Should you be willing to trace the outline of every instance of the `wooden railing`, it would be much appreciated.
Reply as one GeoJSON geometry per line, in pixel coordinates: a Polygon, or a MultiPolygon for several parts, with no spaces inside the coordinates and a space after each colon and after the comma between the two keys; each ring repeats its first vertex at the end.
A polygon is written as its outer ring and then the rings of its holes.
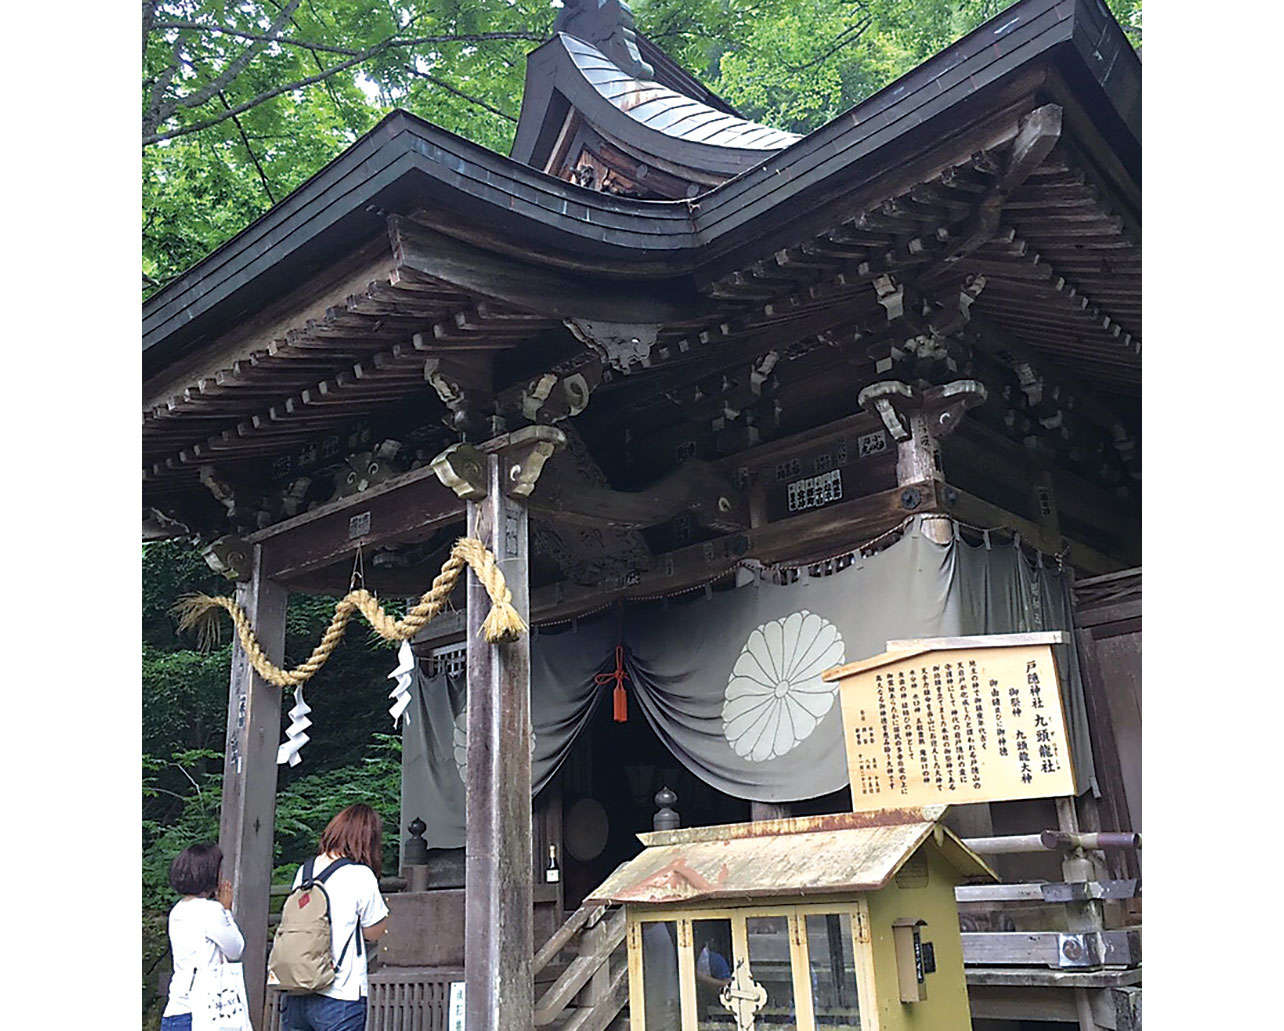
{"type": "MultiPolygon", "coordinates": [[[[564,1031],[606,1031],[628,1003],[628,969],[625,948],[625,916],[620,906],[580,906],[550,937],[533,958],[532,975],[536,980],[566,952],[571,960],[535,1001],[534,1027],[564,1031]]],[[[462,968],[380,967],[370,974],[367,1031],[445,1031],[450,982],[464,979],[462,968]]],[[[269,988],[265,1009],[265,1031],[279,1031],[281,1024],[281,994],[269,988]]],[[[273,886],[274,896],[289,893],[283,886],[273,886]]]]}
{"type": "MultiPolygon", "coordinates": [[[[368,1011],[365,1027],[369,1031],[446,1031],[450,982],[464,980],[463,969],[440,968],[390,967],[377,970],[369,975],[368,1011]]],[[[264,1031],[280,1031],[282,994],[269,987],[265,1009],[264,1031]]]]}
{"type": "Polygon", "coordinates": [[[566,968],[535,1002],[534,1024],[537,1028],[557,1026],[558,1031],[603,1031],[618,1017],[628,1000],[628,969],[624,946],[626,931],[625,914],[619,906],[580,906],[536,954],[532,972],[537,976],[563,952],[573,950],[575,955],[566,968]]]}
{"type": "Polygon", "coordinates": [[[1140,880],[1104,879],[1100,850],[1138,850],[1141,836],[1125,832],[1081,833],[1077,831],[1050,830],[1037,834],[965,839],[965,843],[982,855],[1015,855],[1048,851],[1061,852],[1063,880],[957,886],[954,894],[960,909],[962,950],[973,1018],[1074,1022],[1083,1030],[1137,1031],[1141,1026],[1141,963],[1140,880]]]}

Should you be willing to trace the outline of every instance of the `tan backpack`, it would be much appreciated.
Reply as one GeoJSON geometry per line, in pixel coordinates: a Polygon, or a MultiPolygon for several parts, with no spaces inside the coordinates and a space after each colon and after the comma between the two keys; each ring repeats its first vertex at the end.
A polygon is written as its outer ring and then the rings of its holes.
{"type": "MultiPolygon", "coordinates": [[[[269,982],[288,992],[301,993],[319,992],[333,983],[352,939],[346,941],[336,962],[332,954],[330,903],[323,884],[335,870],[355,862],[349,858],[335,859],[320,875],[313,876],[315,857],[305,862],[299,886],[291,891],[283,906],[280,924],[276,931],[268,962],[269,982]]],[[[358,955],[361,951],[359,920],[355,933],[358,955]]]]}

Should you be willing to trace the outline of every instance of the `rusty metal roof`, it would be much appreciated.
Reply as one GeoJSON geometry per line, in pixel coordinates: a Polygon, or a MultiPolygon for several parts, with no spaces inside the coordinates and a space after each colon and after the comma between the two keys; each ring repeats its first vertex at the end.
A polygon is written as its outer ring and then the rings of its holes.
{"type": "Polygon", "coordinates": [[[773,151],[782,149],[801,139],[799,135],[751,122],[717,109],[652,80],[640,80],[622,70],[609,58],[591,45],[573,36],[561,34],[560,38],[579,71],[601,96],[642,125],[675,138],[708,145],[745,150],[773,151]]]}
{"type": "Polygon", "coordinates": [[[724,899],[752,899],[876,891],[884,886],[920,846],[934,847],[957,869],[960,879],[977,876],[997,880],[992,870],[937,821],[945,806],[864,813],[848,813],[661,832],[638,835],[647,847],[639,856],[619,868],[590,895],[593,902],[665,904],[724,899]]]}

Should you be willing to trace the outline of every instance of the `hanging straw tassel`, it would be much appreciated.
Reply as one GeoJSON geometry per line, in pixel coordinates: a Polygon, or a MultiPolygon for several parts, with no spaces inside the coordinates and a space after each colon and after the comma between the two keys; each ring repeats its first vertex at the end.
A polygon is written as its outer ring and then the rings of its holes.
{"type": "Polygon", "coordinates": [[[203,593],[195,593],[182,596],[169,611],[178,618],[180,631],[194,630],[196,636],[198,649],[202,651],[208,651],[222,642],[222,628],[218,617],[219,599],[203,593]]]}
{"type": "Polygon", "coordinates": [[[628,714],[627,693],[625,689],[622,685],[617,685],[613,691],[613,718],[616,723],[626,723],[628,720],[628,714]]]}
{"type": "Polygon", "coordinates": [[[231,616],[244,652],[256,671],[267,681],[281,688],[301,685],[317,673],[337,647],[354,612],[360,612],[383,640],[407,641],[444,609],[465,565],[472,567],[493,605],[481,627],[481,633],[489,643],[511,642],[528,629],[512,603],[512,596],[490,550],[477,538],[460,538],[431,586],[401,621],[387,614],[373,594],[365,589],[352,590],[336,604],[334,615],[322,638],[307,660],[292,670],[283,670],[267,659],[241,606],[233,598],[195,594],[182,597],[170,611],[179,618],[179,631],[196,629],[200,646],[207,648],[220,637],[216,609],[223,608],[231,616]]]}

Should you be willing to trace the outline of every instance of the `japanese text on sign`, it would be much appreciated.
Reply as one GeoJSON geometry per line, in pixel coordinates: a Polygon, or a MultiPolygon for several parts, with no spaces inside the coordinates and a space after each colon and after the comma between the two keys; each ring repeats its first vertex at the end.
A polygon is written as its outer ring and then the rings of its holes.
{"type": "Polygon", "coordinates": [[[1050,645],[1016,645],[1004,647],[921,651],[898,658],[890,652],[884,662],[842,677],[842,704],[854,811],[1070,795],[1075,789],[1057,673],[1050,645]]]}
{"type": "Polygon", "coordinates": [[[842,498],[841,472],[838,468],[820,475],[806,478],[788,484],[788,511],[793,512],[819,507],[842,498]]]}

